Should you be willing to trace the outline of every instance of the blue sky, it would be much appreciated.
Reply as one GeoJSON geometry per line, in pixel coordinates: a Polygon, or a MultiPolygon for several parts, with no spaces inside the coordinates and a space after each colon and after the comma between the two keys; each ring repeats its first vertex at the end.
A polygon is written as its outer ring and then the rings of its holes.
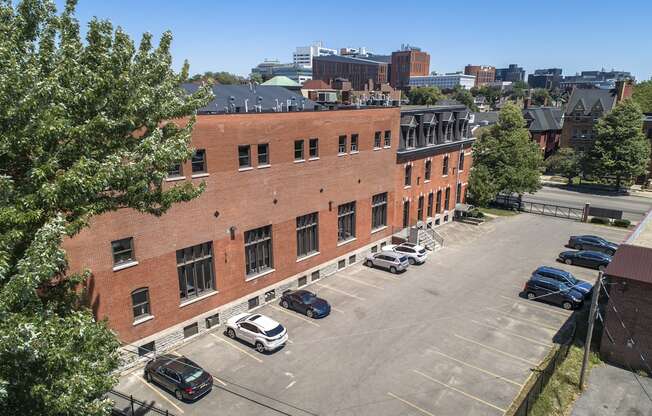
{"type": "Polygon", "coordinates": [[[510,63],[519,63],[528,73],[537,68],[562,67],[565,74],[603,68],[631,71],[639,81],[652,77],[652,59],[651,44],[652,2],[645,0],[632,0],[621,3],[577,0],[515,1],[431,1],[345,1],[297,2],[293,1],[173,0],[79,0],[77,16],[83,26],[94,16],[112,21],[116,26],[120,25],[136,40],[146,31],[158,36],[167,29],[174,33],[173,53],[177,69],[186,57],[191,63],[191,73],[223,70],[244,75],[265,58],[275,58],[290,62],[294,48],[318,40],[333,48],[365,46],[376,53],[388,53],[399,48],[403,42],[418,46],[431,54],[431,70],[446,72],[461,70],[468,63],[503,67],[510,63]]]}

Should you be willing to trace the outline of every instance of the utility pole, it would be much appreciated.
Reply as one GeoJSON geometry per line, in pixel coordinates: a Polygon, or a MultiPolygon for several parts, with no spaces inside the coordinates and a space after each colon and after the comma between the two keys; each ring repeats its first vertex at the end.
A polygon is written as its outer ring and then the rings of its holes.
{"type": "Polygon", "coordinates": [[[593,287],[593,291],[591,301],[590,312],[588,320],[588,328],[584,348],[584,353],[580,376],[579,384],[580,390],[584,390],[584,381],[586,369],[587,368],[594,325],[596,317],[597,307],[602,281],[603,272],[599,272],[597,280],[593,287]]]}

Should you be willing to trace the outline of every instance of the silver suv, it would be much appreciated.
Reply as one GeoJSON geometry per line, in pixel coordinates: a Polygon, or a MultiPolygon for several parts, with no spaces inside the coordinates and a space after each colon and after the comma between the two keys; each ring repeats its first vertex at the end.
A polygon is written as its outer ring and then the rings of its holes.
{"type": "Polygon", "coordinates": [[[372,253],[367,256],[365,264],[369,267],[379,267],[387,269],[393,273],[406,270],[409,265],[408,257],[403,254],[391,251],[384,251],[379,253],[372,253]]]}
{"type": "Polygon", "coordinates": [[[288,335],[286,329],[280,324],[274,320],[266,316],[259,314],[242,313],[231,318],[226,323],[226,335],[233,339],[237,338],[247,342],[255,347],[258,352],[272,351],[284,345],[288,340],[288,335]]]}
{"type": "Polygon", "coordinates": [[[388,245],[383,248],[383,251],[389,252],[393,251],[406,256],[410,264],[422,264],[426,262],[427,256],[427,252],[425,247],[411,243],[404,243],[397,245],[388,245]]]}

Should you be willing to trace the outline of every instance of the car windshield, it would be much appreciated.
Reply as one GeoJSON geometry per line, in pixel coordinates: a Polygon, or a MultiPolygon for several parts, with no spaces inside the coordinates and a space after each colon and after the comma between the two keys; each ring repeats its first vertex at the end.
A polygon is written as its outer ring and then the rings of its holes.
{"type": "Polygon", "coordinates": [[[310,292],[304,292],[301,296],[301,300],[305,303],[312,303],[316,297],[316,295],[310,292]]]}
{"type": "Polygon", "coordinates": [[[189,383],[194,381],[200,377],[203,373],[203,370],[194,368],[189,368],[189,371],[185,372],[182,376],[185,381],[189,383]]]}
{"type": "Polygon", "coordinates": [[[278,335],[283,332],[284,329],[282,325],[279,324],[279,325],[272,329],[264,332],[269,337],[273,337],[278,335]]]}

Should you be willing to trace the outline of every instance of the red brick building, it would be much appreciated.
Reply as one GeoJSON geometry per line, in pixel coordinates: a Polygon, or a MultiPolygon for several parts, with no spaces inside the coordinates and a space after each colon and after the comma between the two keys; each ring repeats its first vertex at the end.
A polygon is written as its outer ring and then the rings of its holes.
{"type": "Polygon", "coordinates": [[[475,76],[475,86],[478,87],[495,81],[496,69],[492,66],[469,65],[471,64],[465,66],[464,73],[466,75],[471,75],[475,76]]]}
{"type": "Polygon", "coordinates": [[[553,154],[559,147],[563,123],[563,110],[555,107],[528,107],[523,110],[523,115],[533,140],[539,147],[545,159],[553,154]]]}
{"type": "Polygon", "coordinates": [[[397,89],[404,90],[409,89],[409,80],[411,76],[425,76],[430,74],[430,55],[426,52],[422,51],[418,48],[407,45],[403,47],[400,51],[393,52],[391,56],[391,68],[390,85],[397,89]]]}
{"type": "Polygon", "coordinates": [[[322,56],[313,58],[312,80],[322,80],[331,85],[336,79],[341,78],[350,81],[354,90],[364,90],[371,80],[374,88],[389,82],[389,69],[390,57],[383,55],[370,55],[362,57],[355,57],[334,55],[322,56]]]}
{"type": "MultiPolygon", "coordinates": [[[[468,112],[462,107],[407,112],[417,121],[413,131],[403,129],[399,107],[383,107],[314,111],[313,102],[288,107],[296,111],[272,112],[265,102],[302,100],[296,94],[272,87],[251,91],[252,96],[262,98],[261,112],[238,112],[242,95],[231,101],[231,113],[215,112],[212,108],[229,108],[229,98],[249,87],[215,86],[217,99],[197,116],[191,142],[196,151],[191,161],[171,168],[168,185],[206,182],[206,191],[196,200],[176,205],[160,219],[127,209],[94,218],[90,227],[65,243],[72,271],[89,268],[94,273],[88,285],[93,310],[99,319],[106,318],[122,342],[152,350],[164,350],[188,337],[225,321],[229,317],[277,298],[285,289],[304,285],[364,259],[365,255],[391,239],[392,233],[401,228],[404,200],[418,201],[421,195],[441,192],[450,196],[447,210],[443,199],[441,209],[427,215],[439,224],[451,219],[457,195],[462,195],[471,162],[465,122],[468,112]],[[404,186],[404,165],[414,165],[414,185],[404,186]],[[430,179],[425,179],[425,163],[431,163],[430,179]],[[270,93],[292,95],[279,100],[270,93]],[[460,160],[460,151],[466,152],[466,162],[460,160]]],[[[414,204],[407,223],[414,224],[419,215],[414,204]]]]}

